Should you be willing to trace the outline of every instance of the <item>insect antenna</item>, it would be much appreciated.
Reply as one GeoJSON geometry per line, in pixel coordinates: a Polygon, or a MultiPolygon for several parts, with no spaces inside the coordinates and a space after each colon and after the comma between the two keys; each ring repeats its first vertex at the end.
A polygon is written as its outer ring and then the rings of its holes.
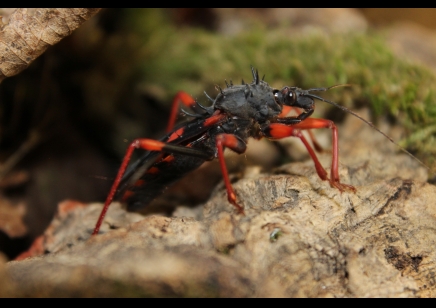
{"type": "Polygon", "coordinates": [[[245,83],[244,79],[242,79],[241,84],[244,85],[245,85],[245,83]]]}
{"type": "Polygon", "coordinates": [[[319,91],[327,91],[334,88],[341,87],[346,87],[350,86],[348,87],[354,86],[351,84],[337,84],[339,85],[335,85],[325,88],[311,88],[305,91],[308,91],[306,92],[319,91]]]}
{"type": "MultiPolygon", "coordinates": [[[[345,107],[333,102],[311,93],[308,93],[304,95],[308,96],[330,104],[354,116],[358,118],[374,129],[385,137],[391,142],[395,145],[403,152],[418,162],[428,170],[431,171],[430,168],[414,155],[398,144],[390,137],[379,129],[371,122],[365,119],[356,113],[345,107]]],[[[312,91],[326,91],[333,88],[343,86],[351,86],[348,84],[339,84],[341,85],[336,85],[326,88],[314,88],[307,90],[307,92],[312,91]]]]}
{"type": "Polygon", "coordinates": [[[230,87],[229,82],[228,84],[227,80],[225,80],[225,83],[228,89],[230,87]]]}

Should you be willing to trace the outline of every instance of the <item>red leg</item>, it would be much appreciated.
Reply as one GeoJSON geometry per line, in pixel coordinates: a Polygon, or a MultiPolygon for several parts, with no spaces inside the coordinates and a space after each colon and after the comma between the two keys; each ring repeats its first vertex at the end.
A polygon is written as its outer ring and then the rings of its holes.
{"type": "Polygon", "coordinates": [[[341,192],[346,189],[351,190],[355,192],[356,190],[353,186],[340,183],[338,168],[338,134],[336,125],[332,121],[324,119],[317,119],[309,118],[299,123],[291,126],[283,125],[285,124],[273,123],[265,129],[266,136],[271,138],[278,139],[290,136],[295,136],[300,138],[306,147],[311,157],[315,164],[316,169],[319,176],[322,180],[329,180],[331,186],[338,188],[341,192]],[[328,128],[332,129],[332,140],[333,144],[331,174],[331,179],[327,178],[325,169],[320,164],[314,152],[299,130],[314,129],[318,128],[328,128]]]}
{"type": "Polygon", "coordinates": [[[218,157],[226,188],[228,197],[228,201],[237,209],[240,214],[244,214],[243,207],[236,203],[236,195],[231,185],[228,174],[224,158],[224,147],[227,147],[240,154],[244,153],[246,149],[246,144],[241,140],[234,135],[228,134],[219,134],[216,139],[216,144],[218,152],[218,157]]]}
{"type": "Polygon", "coordinates": [[[92,235],[98,234],[100,228],[109,206],[113,200],[115,194],[119,186],[121,180],[124,174],[131,157],[134,150],[139,148],[150,151],[154,151],[170,153],[175,153],[199,157],[204,159],[209,160],[213,158],[209,154],[199,150],[188,147],[181,146],[170,144],[155,140],[149,139],[135,139],[129,146],[124,157],[121,165],[118,172],[110,191],[106,199],[104,206],[94,229],[92,235]]]}
{"type": "Polygon", "coordinates": [[[167,127],[166,131],[169,132],[174,128],[175,123],[177,115],[179,111],[179,102],[183,103],[186,107],[192,108],[195,104],[196,103],[195,99],[185,92],[181,91],[179,91],[175,96],[173,100],[170,116],[167,127]]]}
{"type": "MultiPolygon", "coordinates": [[[[293,110],[295,110],[298,115],[302,113],[302,112],[300,109],[289,106],[284,105],[281,113],[280,113],[278,117],[280,118],[284,118],[285,117],[293,110]]],[[[307,132],[315,149],[318,153],[324,152],[324,150],[318,142],[312,132],[313,131],[307,130],[307,132]]]]}
{"type": "Polygon", "coordinates": [[[267,130],[266,136],[275,139],[279,139],[292,136],[297,137],[302,141],[306,148],[309,154],[314,162],[317,173],[319,177],[323,180],[331,180],[327,177],[327,173],[319,161],[314,151],[304,136],[299,129],[295,129],[295,128],[291,126],[287,126],[283,124],[279,124],[275,123],[270,125],[267,130]]]}

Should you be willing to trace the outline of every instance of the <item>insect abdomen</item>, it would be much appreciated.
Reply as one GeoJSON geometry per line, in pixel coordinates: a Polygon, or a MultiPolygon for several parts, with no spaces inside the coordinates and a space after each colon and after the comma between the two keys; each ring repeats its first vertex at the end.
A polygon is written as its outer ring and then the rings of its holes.
{"type": "Polygon", "coordinates": [[[152,165],[143,176],[132,185],[127,188],[123,195],[122,200],[127,203],[127,209],[132,211],[139,210],[146,206],[154,199],[163,193],[169,186],[183,177],[190,172],[198,168],[204,161],[203,159],[190,157],[182,155],[169,155],[160,161],[152,165]]]}

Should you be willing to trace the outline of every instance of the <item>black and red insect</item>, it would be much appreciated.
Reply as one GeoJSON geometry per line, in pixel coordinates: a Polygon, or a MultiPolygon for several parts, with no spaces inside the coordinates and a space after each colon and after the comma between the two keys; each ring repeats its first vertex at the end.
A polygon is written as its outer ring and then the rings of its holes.
{"type": "MultiPolygon", "coordinates": [[[[114,197],[120,198],[127,203],[128,210],[142,208],[159,195],[171,184],[197,168],[206,161],[218,158],[219,160],[229,201],[241,214],[245,211],[238,201],[229,179],[223,153],[226,147],[240,154],[246,152],[247,142],[250,137],[256,139],[266,138],[274,140],[292,136],[297,137],[302,141],[314,162],[316,171],[321,180],[329,181],[330,185],[342,191],[346,190],[355,191],[354,187],[340,182],[338,170],[338,129],[331,120],[310,118],[315,108],[314,98],[339,106],[312,93],[316,91],[325,91],[331,88],[316,88],[305,90],[295,87],[284,86],[281,90],[272,88],[264,80],[259,78],[258,71],[252,67],[253,80],[250,84],[235,85],[226,83],[227,89],[216,88],[220,91],[214,100],[205,94],[212,103],[211,107],[204,107],[184,92],[179,92],[175,97],[166,135],[159,140],[145,139],[136,139],[129,146],[96,225],[93,234],[98,233],[107,210],[114,197]],[[319,128],[328,128],[332,130],[332,160],[330,177],[320,163],[312,147],[300,131],[319,128]],[[180,102],[196,113],[184,113],[195,118],[174,129],[174,125],[180,102]],[[146,149],[145,154],[127,168],[134,149],[146,149]],[[298,115],[288,116],[291,109],[295,109],[298,115]]],[[[310,135],[316,150],[319,148],[314,138],[310,135]]]]}

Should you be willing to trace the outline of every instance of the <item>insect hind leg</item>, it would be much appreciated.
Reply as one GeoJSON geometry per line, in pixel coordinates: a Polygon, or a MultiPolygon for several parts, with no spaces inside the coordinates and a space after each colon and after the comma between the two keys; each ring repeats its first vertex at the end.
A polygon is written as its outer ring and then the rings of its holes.
{"type": "Polygon", "coordinates": [[[207,152],[201,150],[188,147],[171,144],[156,140],[150,139],[135,139],[129,146],[124,157],[116,177],[109,193],[105,201],[104,206],[102,210],[93,232],[92,235],[98,234],[100,228],[107,211],[119,187],[122,178],[126,170],[128,164],[135,149],[143,149],[149,151],[153,151],[169,153],[174,154],[179,154],[201,158],[205,160],[209,160],[213,159],[213,155],[207,152]]]}

